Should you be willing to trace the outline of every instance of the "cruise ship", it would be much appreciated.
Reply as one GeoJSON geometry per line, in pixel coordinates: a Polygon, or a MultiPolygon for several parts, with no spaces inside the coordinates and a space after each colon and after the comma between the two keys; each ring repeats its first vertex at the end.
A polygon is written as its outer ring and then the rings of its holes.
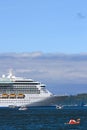
{"type": "Polygon", "coordinates": [[[20,77],[16,77],[11,71],[6,77],[6,75],[2,75],[2,77],[0,79],[0,107],[11,107],[11,106],[15,107],[28,106],[26,107],[33,106],[46,106],[53,105],[54,103],[55,98],[53,97],[55,97],[52,93],[47,90],[45,85],[39,82],[32,80],[34,79],[29,79],[20,77]]]}
{"type": "Polygon", "coordinates": [[[23,109],[28,107],[39,106],[57,106],[55,105],[62,106],[83,106],[80,104],[86,104],[87,107],[87,93],[80,94],[74,95],[64,95],[58,96],[60,95],[54,95],[46,89],[46,85],[39,82],[32,80],[34,79],[30,79],[19,77],[14,76],[11,70],[8,75],[2,75],[2,77],[0,79],[0,108],[3,107],[7,107],[12,108],[19,107],[19,108],[23,107],[23,109]]]}

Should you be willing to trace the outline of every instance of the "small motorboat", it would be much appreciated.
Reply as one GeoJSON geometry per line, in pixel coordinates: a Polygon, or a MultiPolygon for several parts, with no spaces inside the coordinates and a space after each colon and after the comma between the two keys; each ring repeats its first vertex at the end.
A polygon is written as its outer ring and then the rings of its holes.
{"type": "Polygon", "coordinates": [[[56,105],[56,109],[62,109],[64,107],[56,105]]]}
{"type": "Polygon", "coordinates": [[[17,110],[27,110],[29,108],[22,106],[17,110]]]}

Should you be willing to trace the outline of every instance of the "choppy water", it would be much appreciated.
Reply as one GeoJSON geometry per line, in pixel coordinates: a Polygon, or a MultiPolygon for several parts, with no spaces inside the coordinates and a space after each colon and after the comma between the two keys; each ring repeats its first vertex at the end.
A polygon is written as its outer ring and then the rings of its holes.
{"type": "Polygon", "coordinates": [[[40,108],[29,108],[28,110],[24,111],[20,111],[17,109],[0,109],[0,130],[87,130],[87,109],[80,108],[76,109],[58,109],[47,107],[48,108],[42,107],[44,108],[38,107],[40,108]],[[63,123],[67,122],[72,118],[76,119],[79,118],[81,119],[81,123],[78,125],[67,125],[63,123]]]}

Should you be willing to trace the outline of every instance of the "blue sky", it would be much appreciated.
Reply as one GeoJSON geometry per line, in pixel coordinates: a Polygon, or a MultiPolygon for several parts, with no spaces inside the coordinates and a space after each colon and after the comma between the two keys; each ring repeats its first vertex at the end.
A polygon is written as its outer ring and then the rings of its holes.
{"type": "Polygon", "coordinates": [[[47,52],[58,53],[86,53],[87,51],[87,0],[13,0],[2,0],[4,1],[0,1],[0,51],[1,53],[6,52],[30,52],[39,51],[49,53],[47,52]]]}

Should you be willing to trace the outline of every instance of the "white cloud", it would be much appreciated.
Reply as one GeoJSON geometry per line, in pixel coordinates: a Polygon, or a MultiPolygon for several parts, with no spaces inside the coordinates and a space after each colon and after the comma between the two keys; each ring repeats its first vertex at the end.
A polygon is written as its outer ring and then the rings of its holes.
{"type": "Polygon", "coordinates": [[[28,78],[41,79],[46,80],[53,81],[61,83],[74,83],[72,82],[81,83],[87,83],[87,54],[82,55],[80,54],[45,54],[41,52],[34,52],[30,53],[14,53],[4,54],[0,54],[0,74],[6,73],[8,69],[9,71],[9,68],[13,68],[16,74],[20,76],[20,75],[30,77],[28,78]]]}

